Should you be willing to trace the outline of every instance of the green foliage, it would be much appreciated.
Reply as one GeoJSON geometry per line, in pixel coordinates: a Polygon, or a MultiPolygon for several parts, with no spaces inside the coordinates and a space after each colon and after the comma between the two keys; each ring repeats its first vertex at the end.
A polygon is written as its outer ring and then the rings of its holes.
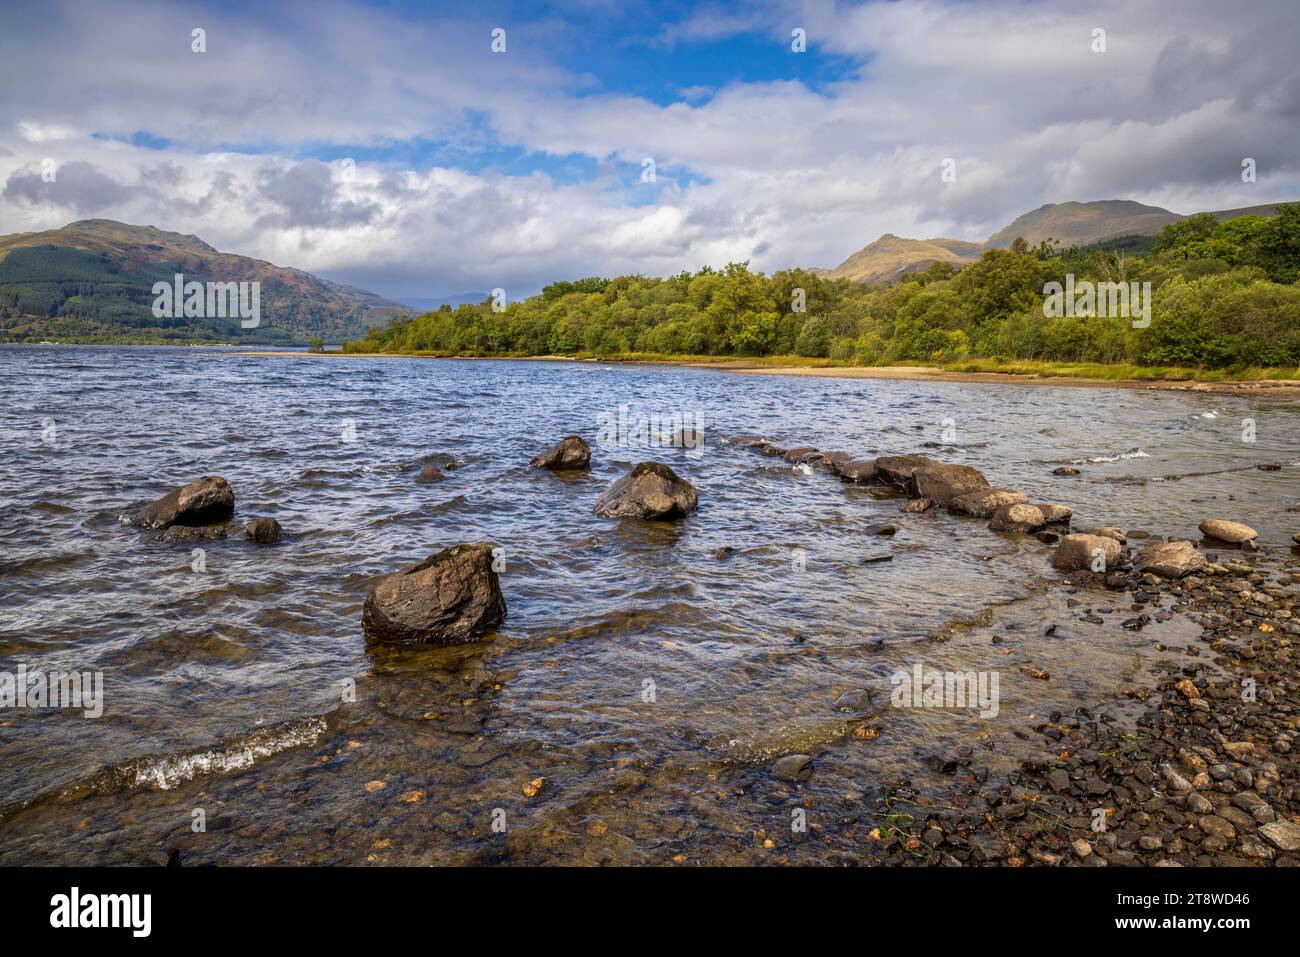
{"type": "Polygon", "coordinates": [[[1002,360],[1226,368],[1300,365],[1300,205],[1288,205],[1273,219],[1247,215],[1221,224],[1209,214],[1174,222],[1153,239],[1131,237],[1066,251],[1049,241],[1032,248],[1019,239],[1006,249],[992,249],[960,271],[938,262],[887,287],[869,287],[793,269],[766,276],[739,262],[661,279],[636,275],[552,283],[538,295],[494,313],[487,302],[395,321],[344,347],[349,351],[492,355],[582,354],[607,356],[627,353],[724,356],[795,355],[840,363],[939,362],[1002,360]],[[1152,283],[1151,324],[1135,330],[1130,317],[1044,316],[1044,284],[1064,281],[1068,273],[1080,282],[1152,283]]]}

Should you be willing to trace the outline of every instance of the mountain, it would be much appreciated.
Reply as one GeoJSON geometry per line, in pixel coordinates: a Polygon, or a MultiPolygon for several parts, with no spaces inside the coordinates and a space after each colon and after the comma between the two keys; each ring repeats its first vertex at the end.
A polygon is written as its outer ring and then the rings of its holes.
{"type": "Polygon", "coordinates": [[[336,342],[362,335],[406,308],[366,291],[256,259],[218,251],[195,236],[106,220],[83,220],[53,230],[0,236],[0,341],[161,342],[220,341],[273,344],[305,343],[313,337],[336,342]],[[156,318],[153,313],[155,282],[171,283],[178,272],[187,281],[260,283],[260,322],[256,328],[243,329],[239,318],[199,317],[156,318]]]}
{"type": "MultiPolygon", "coordinates": [[[[889,283],[909,273],[922,270],[935,261],[949,262],[958,267],[979,258],[987,248],[1007,248],[1019,236],[1034,246],[1047,239],[1056,239],[1062,248],[1092,245],[1121,238],[1154,236],[1164,226],[1188,217],[1161,208],[1126,200],[1106,200],[1085,203],[1073,202],[1046,205],[1018,217],[982,244],[950,239],[911,240],[887,234],[854,253],[833,269],[810,270],[827,278],[844,278],[863,283],[889,283]]],[[[1277,214],[1277,205],[1271,204],[1215,212],[1211,214],[1223,221],[1246,215],[1272,216],[1277,214]]]]}
{"type": "Polygon", "coordinates": [[[888,284],[908,273],[922,270],[934,262],[947,262],[959,267],[980,257],[983,251],[982,244],[942,238],[923,240],[906,239],[888,233],[852,255],[832,270],[817,269],[812,271],[829,278],[847,278],[854,282],[888,284]]]}
{"type": "Polygon", "coordinates": [[[985,246],[996,248],[1008,248],[1017,237],[1023,237],[1032,247],[1049,238],[1058,240],[1063,248],[1086,245],[1122,235],[1151,235],[1166,225],[1185,217],[1165,209],[1125,200],[1107,200],[1087,203],[1072,202],[1045,205],[1021,216],[987,240],[985,246]]]}

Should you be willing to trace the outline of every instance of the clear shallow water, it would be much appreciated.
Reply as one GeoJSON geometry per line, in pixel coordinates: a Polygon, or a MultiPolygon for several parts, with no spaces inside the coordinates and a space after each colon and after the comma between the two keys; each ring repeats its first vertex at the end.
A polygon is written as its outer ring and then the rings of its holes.
{"type": "Polygon", "coordinates": [[[1053,709],[1101,702],[1123,719],[1122,688],[1149,683],[1154,641],[1178,643],[1180,622],[1128,633],[1115,594],[1085,595],[1108,624],[1079,622],[1034,538],[992,535],[979,521],[899,514],[900,501],[722,443],[734,431],[858,454],[918,452],[979,467],[992,482],[1075,507],[1075,525],[1103,524],[1194,537],[1197,521],[1214,514],[1257,527],[1266,551],[1285,554],[1300,523],[1300,433],[1294,400],[1127,391],[738,375],[708,370],[578,363],[257,357],[216,350],[0,347],[0,499],[0,668],[102,670],[106,713],[95,720],[67,710],[0,710],[0,862],[149,862],[180,846],[184,862],[334,863],[759,861],[869,859],[870,798],[901,779],[941,787],[926,758],[970,748],[995,775],[1031,753],[1017,733],[1053,709]],[[504,549],[507,623],[491,640],[452,649],[368,649],[361,633],[361,604],[373,578],[461,541],[489,541],[504,549]],[[273,514],[289,535],[279,547],[254,547],[239,536],[205,544],[206,572],[192,571],[192,545],[168,545],[120,520],[167,490],[205,474],[222,474],[236,490],[236,521],[273,514]],[[529,457],[567,433],[595,439],[600,416],[621,406],[703,415],[706,451],[595,449],[591,473],[563,476],[526,468],[529,457]],[[609,522],[591,514],[597,495],[637,460],[662,459],[700,489],[700,512],[672,525],[609,522]],[[889,708],[889,674],[919,661],[929,666],[1000,672],[1001,714],[889,708]],[[830,707],[842,691],[873,690],[875,739],[853,733],[861,722],[830,707]],[[770,777],[771,760],[792,751],[815,754],[815,776],[798,788],[770,777]],[[459,465],[437,484],[414,481],[425,458],[450,454],[459,465]],[[806,809],[816,838],[790,844],[790,810],[806,809]],[[891,541],[865,531],[885,519],[901,528],[891,541]],[[195,807],[209,817],[207,833],[190,832],[195,807]],[[1241,442],[1242,418],[1255,420],[1257,442],[1241,442]],[[1081,462],[1078,478],[1051,475],[1064,462],[1081,462]],[[863,556],[888,551],[891,563],[862,564],[863,556]]]}

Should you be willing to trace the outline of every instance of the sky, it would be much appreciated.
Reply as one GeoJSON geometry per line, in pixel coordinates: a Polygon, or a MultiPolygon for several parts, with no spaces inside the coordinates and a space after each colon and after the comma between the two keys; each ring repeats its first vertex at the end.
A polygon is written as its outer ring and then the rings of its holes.
{"type": "Polygon", "coordinates": [[[113,219],[197,235],[219,249],[303,269],[395,298],[452,296],[501,288],[516,299],[553,280],[628,273],[663,275],[744,260],[762,271],[835,264],[884,233],[981,241],[1022,213],[1053,202],[1131,199],[1186,213],[1300,199],[1300,11],[1295,0],[1114,0],[686,3],[588,0],[561,3],[271,2],[190,3],[143,0],[48,0],[0,8],[0,233],[41,230],[88,218],[113,219]],[[1256,182],[1242,182],[1245,158],[1255,160],[1256,182]],[[504,31],[504,52],[493,50],[494,31],[504,31]]]}

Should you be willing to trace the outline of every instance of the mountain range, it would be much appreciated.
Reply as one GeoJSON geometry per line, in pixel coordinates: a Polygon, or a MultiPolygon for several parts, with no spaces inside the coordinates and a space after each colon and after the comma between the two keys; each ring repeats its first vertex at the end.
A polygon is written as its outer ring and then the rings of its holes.
{"type": "MultiPolygon", "coordinates": [[[[216,250],[199,237],[96,218],[75,222],[58,229],[0,236],[0,341],[151,342],[229,342],[298,345],[314,339],[336,342],[363,337],[366,331],[398,314],[428,311],[443,303],[481,302],[486,294],[396,302],[361,289],[320,278],[307,272],[216,250]],[[187,282],[259,282],[261,320],[256,328],[244,329],[238,318],[191,317],[159,318],[154,315],[154,283],[172,283],[179,272],[187,282]]],[[[1048,204],[1024,214],[981,243],[945,238],[915,240],[888,233],[849,256],[836,268],[810,270],[822,276],[882,285],[941,261],[959,268],[979,258],[987,249],[1008,247],[1019,236],[1032,245],[1051,239],[1065,247],[1127,242],[1152,236],[1166,225],[1187,218],[1166,209],[1125,200],[1048,204]]],[[[1276,216],[1275,204],[1213,212],[1220,221],[1246,215],[1276,216]]]]}
{"type": "Polygon", "coordinates": [[[56,230],[0,236],[0,341],[159,342],[215,341],[272,344],[304,343],[314,338],[335,342],[362,336],[367,329],[409,309],[373,293],[253,258],[220,252],[195,236],[96,218],[75,222],[56,230]],[[238,318],[193,317],[159,318],[154,315],[154,283],[172,283],[177,273],[187,281],[260,283],[260,321],[256,328],[244,329],[238,318]]]}
{"type": "MultiPolygon", "coordinates": [[[[846,278],[856,282],[887,284],[909,273],[922,270],[936,262],[947,262],[959,268],[977,259],[989,248],[1007,248],[1019,236],[1033,247],[1046,240],[1057,240],[1062,248],[1103,244],[1129,238],[1154,236],[1164,226],[1188,217],[1163,208],[1126,200],[1048,204],[1022,215],[981,243],[943,238],[920,240],[903,238],[888,233],[854,253],[833,269],[810,270],[827,278],[846,278]]],[[[1245,215],[1276,216],[1276,204],[1213,212],[1221,222],[1245,215]]]]}

